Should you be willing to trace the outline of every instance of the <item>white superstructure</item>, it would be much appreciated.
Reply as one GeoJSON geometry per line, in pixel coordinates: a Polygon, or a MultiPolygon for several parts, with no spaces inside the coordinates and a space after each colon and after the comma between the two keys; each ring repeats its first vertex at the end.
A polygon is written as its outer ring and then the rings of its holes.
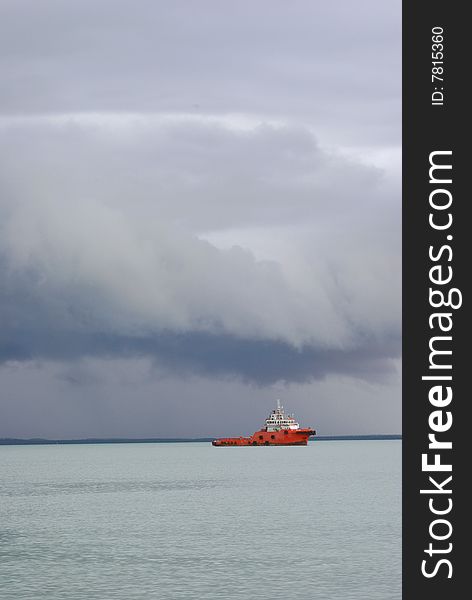
{"type": "Polygon", "coordinates": [[[267,431],[276,431],[288,429],[291,430],[296,430],[300,428],[300,425],[295,420],[293,415],[285,415],[283,407],[280,403],[280,400],[277,400],[277,408],[273,410],[269,416],[265,421],[265,427],[267,431]]]}

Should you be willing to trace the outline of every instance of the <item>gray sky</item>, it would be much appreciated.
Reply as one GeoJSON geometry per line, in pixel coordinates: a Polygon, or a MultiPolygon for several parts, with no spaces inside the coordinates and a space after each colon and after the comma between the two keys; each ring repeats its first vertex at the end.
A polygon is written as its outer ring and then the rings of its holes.
{"type": "Polygon", "coordinates": [[[278,398],[304,422],[324,434],[400,432],[400,294],[401,6],[399,2],[301,1],[111,1],[4,0],[0,5],[0,387],[0,436],[49,437],[218,435],[252,433],[278,398]]]}

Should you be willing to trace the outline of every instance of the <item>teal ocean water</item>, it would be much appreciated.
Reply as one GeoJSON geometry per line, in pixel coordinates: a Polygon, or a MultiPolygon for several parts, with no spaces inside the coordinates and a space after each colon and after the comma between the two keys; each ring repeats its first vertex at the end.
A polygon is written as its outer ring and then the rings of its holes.
{"type": "Polygon", "coordinates": [[[208,443],[0,446],[0,598],[8,600],[151,600],[313,599],[328,600],[400,600],[401,594],[401,441],[326,441],[309,443],[307,447],[214,448],[208,443]]]}

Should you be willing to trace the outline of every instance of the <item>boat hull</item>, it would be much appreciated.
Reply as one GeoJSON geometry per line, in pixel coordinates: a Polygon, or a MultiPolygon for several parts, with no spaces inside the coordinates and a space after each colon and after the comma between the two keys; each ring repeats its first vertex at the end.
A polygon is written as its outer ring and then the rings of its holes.
{"type": "Polygon", "coordinates": [[[316,434],[315,430],[307,428],[306,429],[270,431],[262,430],[255,432],[251,437],[224,438],[220,438],[213,441],[212,445],[218,447],[253,446],[302,446],[307,445],[309,438],[316,434]]]}

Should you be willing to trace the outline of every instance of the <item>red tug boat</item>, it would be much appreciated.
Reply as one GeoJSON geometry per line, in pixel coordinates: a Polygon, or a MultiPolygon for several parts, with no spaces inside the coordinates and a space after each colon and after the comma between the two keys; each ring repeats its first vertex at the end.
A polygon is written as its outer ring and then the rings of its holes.
{"type": "Polygon", "coordinates": [[[275,446],[307,445],[309,437],[314,436],[316,431],[310,428],[300,428],[300,425],[295,420],[293,415],[285,415],[283,407],[277,399],[277,406],[265,421],[265,425],[258,431],[249,437],[221,438],[217,439],[212,442],[213,446],[223,447],[232,446],[266,446],[277,445],[275,446]]]}

